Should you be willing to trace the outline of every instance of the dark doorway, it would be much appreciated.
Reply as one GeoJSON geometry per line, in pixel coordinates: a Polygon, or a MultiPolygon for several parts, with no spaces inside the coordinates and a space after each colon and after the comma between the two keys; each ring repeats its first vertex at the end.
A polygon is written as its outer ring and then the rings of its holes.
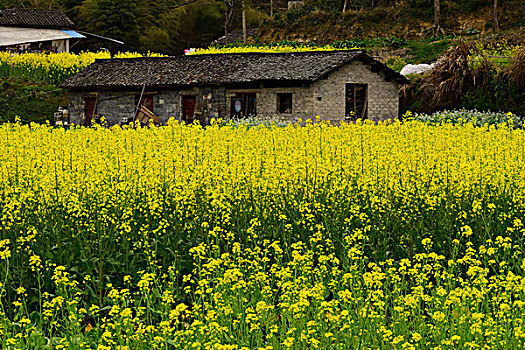
{"type": "Polygon", "coordinates": [[[248,116],[256,116],[256,93],[237,93],[236,96],[231,97],[231,117],[235,117],[240,118],[248,116]]]}
{"type": "Polygon", "coordinates": [[[183,96],[182,99],[182,120],[186,122],[188,124],[192,123],[194,120],[194,116],[196,101],[196,96],[183,96]]]}
{"type": "Polygon", "coordinates": [[[95,116],[97,107],[97,96],[87,96],[85,97],[84,98],[84,126],[91,126],[92,121],[94,116],[95,116]]]}
{"type": "Polygon", "coordinates": [[[146,107],[149,111],[153,112],[153,95],[147,95],[143,96],[139,104],[139,100],[140,96],[138,94],[135,98],[135,105],[139,107],[142,106],[146,107]]]}
{"type": "Polygon", "coordinates": [[[345,115],[347,119],[354,120],[367,118],[368,108],[368,84],[346,84],[346,111],[345,115]]]}

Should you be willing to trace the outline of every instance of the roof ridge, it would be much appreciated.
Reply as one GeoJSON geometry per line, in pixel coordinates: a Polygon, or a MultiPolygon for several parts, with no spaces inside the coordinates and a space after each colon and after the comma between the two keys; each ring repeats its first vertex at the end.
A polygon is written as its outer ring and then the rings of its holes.
{"type": "Polygon", "coordinates": [[[144,60],[167,59],[179,59],[183,58],[204,57],[229,56],[256,56],[293,55],[319,54],[340,53],[354,53],[366,54],[366,51],[361,49],[356,49],[354,50],[337,50],[315,51],[286,52],[247,52],[225,53],[203,54],[185,55],[163,56],[153,56],[131,57],[126,57],[120,58],[116,57],[96,59],[95,62],[123,61],[144,60]]]}

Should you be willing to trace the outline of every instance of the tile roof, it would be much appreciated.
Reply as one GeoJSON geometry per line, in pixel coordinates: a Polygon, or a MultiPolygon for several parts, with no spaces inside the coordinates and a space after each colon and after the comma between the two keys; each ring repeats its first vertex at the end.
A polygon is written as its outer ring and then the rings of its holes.
{"type": "Polygon", "coordinates": [[[52,28],[56,29],[72,27],[74,24],[61,10],[45,10],[21,8],[0,8],[0,26],[17,27],[48,28],[52,28]]]}
{"type": "Polygon", "coordinates": [[[174,86],[243,83],[259,81],[315,81],[337,68],[356,59],[375,67],[376,71],[383,70],[388,79],[406,82],[405,78],[368,55],[363,51],[347,51],[308,52],[294,53],[254,53],[177,56],[172,57],[154,58],[106,59],[97,61],[61,84],[61,87],[73,89],[96,88],[102,88],[106,89],[142,86],[145,82],[147,86],[174,86]]]}

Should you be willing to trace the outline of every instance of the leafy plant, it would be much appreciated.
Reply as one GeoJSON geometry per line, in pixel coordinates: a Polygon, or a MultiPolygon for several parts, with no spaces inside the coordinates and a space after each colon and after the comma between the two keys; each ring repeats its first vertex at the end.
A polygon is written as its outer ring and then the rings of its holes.
{"type": "Polygon", "coordinates": [[[466,35],[476,35],[480,33],[477,29],[473,28],[468,28],[465,32],[466,35]]]}

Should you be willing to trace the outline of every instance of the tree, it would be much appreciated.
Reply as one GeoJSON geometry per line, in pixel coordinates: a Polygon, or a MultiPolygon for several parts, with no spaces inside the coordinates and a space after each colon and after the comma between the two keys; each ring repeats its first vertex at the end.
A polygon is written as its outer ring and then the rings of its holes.
{"type": "Polygon", "coordinates": [[[207,46],[210,42],[221,34],[222,18],[220,3],[212,0],[198,0],[200,1],[187,9],[188,13],[185,17],[181,27],[183,36],[177,39],[179,44],[183,44],[185,48],[192,47],[207,46]]]}
{"type": "Polygon", "coordinates": [[[496,33],[499,33],[499,28],[498,11],[498,0],[494,0],[493,5],[493,10],[494,24],[494,28],[496,33]]]}
{"type": "Polygon", "coordinates": [[[228,43],[229,41],[229,34],[233,21],[234,17],[234,13],[236,0],[225,0],[223,1],[224,7],[224,24],[225,42],[228,43]]]}
{"type": "Polygon", "coordinates": [[[80,9],[79,17],[82,27],[89,31],[99,35],[115,38],[124,42],[126,49],[132,50],[137,49],[139,42],[139,27],[137,19],[137,0],[122,0],[118,1],[110,0],[85,0],[80,9]]]}
{"type": "Polygon", "coordinates": [[[245,0],[241,0],[242,2],[242,21],[243,39],[243,43],[246,44],[247,42],[247,37],[246,18],[246,7],[245,0]]]}
{"type": "Polygon", "coordinates": [[[434,0],[434,31],[435,35],[444,34],[444,30],[441,26],[441,13],[440,0],[434,0]]]}
{"type": "Polygon", "coordinates": [[[171,39],[168,31],[164,28],[160,28],[156,26],[151,26],[143,30],[140,39],[140,45],[143,50],[152,51],[166,54],[170,54],[170,45],[171,39]]]}

